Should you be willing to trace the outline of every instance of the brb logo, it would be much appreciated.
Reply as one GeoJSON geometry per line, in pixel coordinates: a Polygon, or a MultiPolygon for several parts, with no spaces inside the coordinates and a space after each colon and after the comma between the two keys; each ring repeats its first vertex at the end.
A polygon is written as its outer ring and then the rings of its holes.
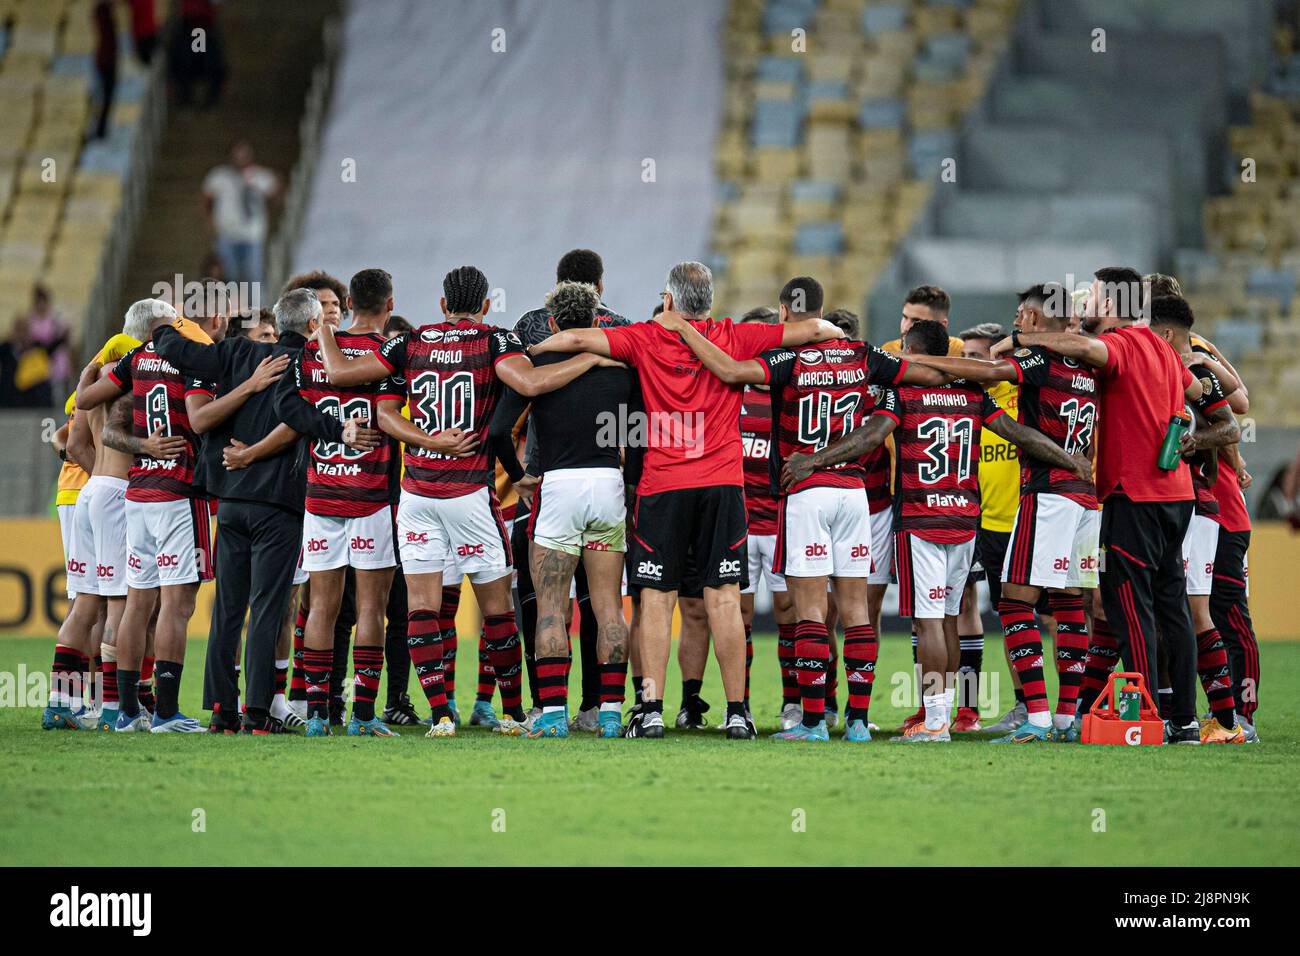
{"type": "Polygon", "coordinates": [[[484,555],[484,546],[481,544],[463,544],[457,548],[457,554],[461,557],[484,555]]]}
{"type": "Polygon", "coordinates": [[[805,547],[805,556],[810,558],[815,557],[822,557],[827,556],[828,552],[827,546],[823,544],[811,544],[805,547]]]}
{"type": "Polygon", "coordinates": [[[663,572],[663,565],[648,561],[641,561],[636,569],[639,576],[660,580],[663,572]]]}
{"type": "Polygon", "coordinates": [[[320,553],[328,550],[328,544],[327,539],[316,539],[308,539],[306,549],[308,553],[320,553]]]}
{"type": "Polygon", "coordinates": [[[356,536],[350,541],[350,549],[356,551],[373,551],[375,548],[375,539],[356,536]]]}
{"type": "Polygon", "coordinates": [[[718,572],[721,575],[740,574],[740,563],[739,559],[729,560],[724,558],[720,561],[718,572]]]}

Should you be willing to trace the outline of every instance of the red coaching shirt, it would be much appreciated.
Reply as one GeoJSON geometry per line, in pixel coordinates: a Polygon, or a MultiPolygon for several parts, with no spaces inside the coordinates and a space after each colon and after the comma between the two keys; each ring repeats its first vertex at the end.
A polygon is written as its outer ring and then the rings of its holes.
{"type": "MultiPolygon", "coordinates": [[[[622,327],[602,329],[608,341],[611,357],[638,369],[647,416],[647,444],[643,476],[637,489],[641,496],[679,489],[712,486],[743,486],[743,451],[739,420],[744,388],[729,386],[707,371],[676,334],[652,321],[622,327]]],[[[758,323],[734,324],[729,318],[719,322],[710,320],[691,323],[704,336],[736,360],[748,360],[781,344],[783,326],[758,323]]]]}
{"type": "Polygon", "coordinates": [[[1108,357],[1105,365],[1097,371],[1102,409],[1107,420],[1098,433],[1097,488],[1099,500],[1119,492],[1133,501],[1148,502],[1192,500],[1194,495],[1188,466],[1181,461],[1176,471],[1163,471],[1156,463],[1171,417],[1183,412],[1186,390],[1193,378],[1171,346],[1145,326],[1132,326],[1105,334],[1108,357]]]}

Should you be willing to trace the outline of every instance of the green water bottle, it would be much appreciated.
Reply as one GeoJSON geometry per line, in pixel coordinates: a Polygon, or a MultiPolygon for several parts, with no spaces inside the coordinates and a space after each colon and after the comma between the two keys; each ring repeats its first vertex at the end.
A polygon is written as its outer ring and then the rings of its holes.
{"type": "Polygon", "coordinates": [[[1159,454],[1157,463],[1159,468],[1166,471],[1175,471],[1181,463],[1180,441],[1190,427],[1190,419],[1180,414],[1171,417],[1159,454]]]}
{"type": "Polygon", "coordinates": [[[1140,717],[1140,695],[1135,686],[1128,685],[1119,691],[1119,712],[1120,718],[1126,721],[1138,721],[1140,717]]]}

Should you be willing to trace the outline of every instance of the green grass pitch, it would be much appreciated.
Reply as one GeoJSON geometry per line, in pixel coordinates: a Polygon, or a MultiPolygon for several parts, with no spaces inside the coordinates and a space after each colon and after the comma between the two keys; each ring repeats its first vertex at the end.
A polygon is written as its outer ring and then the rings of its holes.
{"type": "MultiPolygon", "coordinates": [[[[1275,865],[1300,863],[1300,714],[1300,643],[1262,645],[1263,694],[1257,746],[1125,748],[1072,745],[990,746],[985,735],[969,735],[947,746],[903,747],[881,738],[863,746],[843,743],[726,742],[716,730],[670,733],[665,741],[503,738],[467,727],[453,740],[426,740],[421,727],[391,740],[112,735],[39,730],[39,708],[0,707],[0,863],[44,865],[445,865],[449,864],[1138,865],[1217,865],[1275,865]]],[[[910,672],[910,648],[898,637],[883,640],[871,716],[885,729],[893,728],[914,706],[894,695],[894,676],[910,672]]],[[[753,700],[760,726],[771,731],[780,694],[773,639],[756,639],[753,700]]],[[[31,672],[48,668],[51,640],[0,638],[0,671],[10,682],[22,664],[31,672]]],[[[182,709],[197,716],[204,643],[190,644],[182,709]]],[[[999,714],[1012,694],[996,640],[988,640],[985,671],[1001,670],[999,714]]],[[[462,654],[459,678],[464,711],[472,697],[474,655],[462,654]]],[[[703,695],[721,710],[720,682],[711,670],[703,695]]],[[[670,676],[669,718],[678,704],[677,679],[670,676]]]]}

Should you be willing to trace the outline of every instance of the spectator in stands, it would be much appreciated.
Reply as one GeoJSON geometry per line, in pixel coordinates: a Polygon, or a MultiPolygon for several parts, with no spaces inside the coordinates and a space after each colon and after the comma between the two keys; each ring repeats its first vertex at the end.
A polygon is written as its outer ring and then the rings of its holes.
{"type": "Polygon", "coordinates": [[[49,377],[49,353],[31,337],[28,318],[20,317],[15,320],[9,340],[0,345],[0,404],[12,407],[46,407],[53,404],[53,391],[49,377]]]}
{"type": "Polygon", "coordinates": [[[94,137],[102,140],[107,134],[109,116],[115,91],[117,75],[117,39],[112,0],[97,0],[91,14],[96,38],[94,60],[96,73],[99,81],[99,112],[94,137]]]}
{"type": "Polygon", "coordinates": [[[278,198],[281,188],[280,179],[273,171],[255,164],[252,145],[242,138],[232,146],[229,163],[214,168],[206,176],[202,186],[205,208],[218,256],[221,260],[227,282],[261,283],[263,276],[263,255],[268,226],[267,202],[278,198]]]}
{"type": "Polygon", "coordinates": [[[207,80],[207,95],[201,106],[211,108],[219,101],[226,76],[226,68],[222,38],[217,17],[217,3],[213,0],[176,0],[177,14],[169,43],[168,66],[175,102],[181,107],[191,106],[193,85],[196,80],[207,80]]]}
{"type": "Polygon", "coordinates": [[[203,258],[200,265],[200,281],[210,279],[225,283],[226,279],[225,270],[220,257],[214,252],[208,252],[203,258]]]}
{"type": "Polygon", "coordinates": [[[155,12],[155,0],[122,0],[131,10],[131,31],[136,55],[142,63],[149,64],[157,44],[158,34],[155,12]]]}
{"type": "Polygon", "coordinates": [[[46,351],[49,361],[49,377],[53,390],[59,394],[67,393],[75,384],[68,325],[53,306],[51,295],[47,288],[39,284],[34,288],[32,308],[27,317],[27,328],[32,344],[46,351]]]}

